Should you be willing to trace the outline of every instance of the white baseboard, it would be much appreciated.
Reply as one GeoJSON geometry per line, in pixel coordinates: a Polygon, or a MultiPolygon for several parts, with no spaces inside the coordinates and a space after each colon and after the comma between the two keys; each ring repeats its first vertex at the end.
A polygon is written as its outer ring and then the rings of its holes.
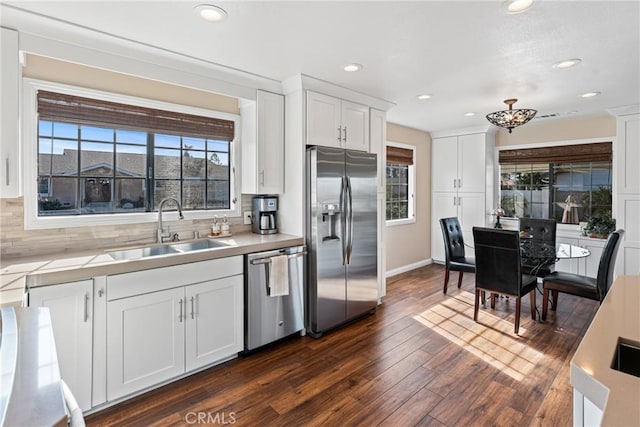
{"type": "Polygon", "coordinates": [[[431,258],[396,268],[395,269],[386,271],[385,277],[387,278],[406,272],[428,265],[432,264],[433,260],[431,258]]]}

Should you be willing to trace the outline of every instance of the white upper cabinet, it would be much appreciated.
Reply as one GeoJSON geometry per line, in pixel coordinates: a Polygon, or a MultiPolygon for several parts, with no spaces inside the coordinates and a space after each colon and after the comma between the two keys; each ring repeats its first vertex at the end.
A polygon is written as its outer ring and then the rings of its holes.
{"type": "Polygon", "coordinates": [[[2,121],[0,128],[0,198],[15,198],[21,195],[20,179],[19,134],[19,102],[20,72],[18,42],[18,32],[7,28],[0,28],[1,32],[0,39],[1,44],[0,55],[0,61],[2,65],[2,71],[0,75],[0,110],[2,121]]]}
{"type": "Polygon", "coordinates": [[[640,168],[637,166],[640,159],[640,114],[620,116],[617,121],[617,162],[618,168],[616,172],[617,181],[616,193],[635,194],[640,193],[640,168]]]}
{"type": "Polygon", "coordinates": [[[306,117],[307,145],[316,145],[365,151],[369,152],[369,107],[364,105],[351,102],[311,91],[307,91],[307,112],[306,117]]]}
{"type": "Polygon", "coordinates": [[[248,194],[282,194],[284,190],[284,96],[264,91],[258,90],[256,102],[249,102],[241,107],[242,125],[242,192],[248,194]]]}
{"type": "Polygon", "coordinates": [[[458,175],[458,136],[439,138],[433,140],[432,144],[433,172],[432,177],[433,185],[432,192],[447,192],[456,191],[458,175]]]}
{"type": "Polygon", "coordinates": [[[486,165],[485,161],[487,146],[485,142],[485,134],[471,134],[433,139],[433,192],[440,192],[459,191],[466,192],[485,192],[485,184],[486,165]]]}

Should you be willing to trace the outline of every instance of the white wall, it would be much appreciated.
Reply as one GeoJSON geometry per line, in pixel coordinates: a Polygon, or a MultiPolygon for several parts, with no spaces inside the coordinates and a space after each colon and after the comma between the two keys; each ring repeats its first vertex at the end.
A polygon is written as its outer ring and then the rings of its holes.
{"type": "Polygon", "coordinates": [[[431,208],[431,136],[425,132],[391,123],[387,123],[387,141],[391,141],[414,146],[416,147],[416,182],[415,195],[416,199],[415,212],[415,223],[391,226],[386,227],[386,261],[387,275],[391,275],[427,264],[431,257],[431,238],[430,234],[431,208]]]}

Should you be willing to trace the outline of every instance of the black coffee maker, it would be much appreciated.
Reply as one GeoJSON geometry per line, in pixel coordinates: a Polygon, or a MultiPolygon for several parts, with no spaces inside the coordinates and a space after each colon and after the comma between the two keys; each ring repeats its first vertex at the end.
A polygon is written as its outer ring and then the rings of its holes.
{"type": "Polygon", "coordinates": [[[277,233],[277,218],[278,200],[277,196],[260,195],[254,197],[252,203],[252,232],[259,234],[273,234],[277,233]]]}

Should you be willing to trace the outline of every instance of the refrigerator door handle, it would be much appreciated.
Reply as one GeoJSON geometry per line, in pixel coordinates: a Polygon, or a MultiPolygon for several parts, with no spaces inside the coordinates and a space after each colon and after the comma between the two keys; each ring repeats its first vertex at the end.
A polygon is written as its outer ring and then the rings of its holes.
{"type": "Polygon", "coordinates": [[[341,179],[341,186],[340,201],[341,205],[340,209],[341,231],[341,237],[342,259],[342,265],[347,265],[347,217],[348,219],[346,209],[347,204],[347,181],[345,175],[341,179]]]}
{"type": "Polygon", "coordinates": [[[353,214],[352,193],[352,189],[351,184],[350,177],[346,178],[347,187],[348,209],[348,215],[347,226],[348,230],[347,241],[347,264],[351,264],[351,258],[353,246],[353,214]]]}

